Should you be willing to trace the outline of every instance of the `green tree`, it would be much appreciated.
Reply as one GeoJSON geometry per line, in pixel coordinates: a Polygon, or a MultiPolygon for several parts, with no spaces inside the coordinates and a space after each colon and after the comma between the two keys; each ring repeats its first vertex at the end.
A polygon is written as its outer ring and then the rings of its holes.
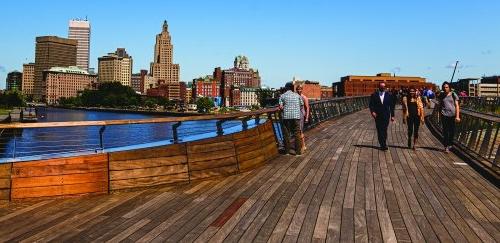
{"type": "Polygon", "coordinates": [[[202,113],[206,113],[210,112],[213,107],[215,106],[214,101],[207,97],[200,97],[196,102],[197,107],[198,111],[198,112],[202,113]]]}
{"type": "Polygon", "coordinates": [[[270,89],[266,89],[259,88],[256,92],[260,107],[265,107],[275,105],[277,96],[276,92],[270,89]]]}
{"type": "Polygon", "coordinates": [[[26,104],[25,101],[25,99],[21,93],[17,91],[9,91],[5,93],[0,95],[0,106],[6,108],[18,107],[27,105],[26,104]]]}

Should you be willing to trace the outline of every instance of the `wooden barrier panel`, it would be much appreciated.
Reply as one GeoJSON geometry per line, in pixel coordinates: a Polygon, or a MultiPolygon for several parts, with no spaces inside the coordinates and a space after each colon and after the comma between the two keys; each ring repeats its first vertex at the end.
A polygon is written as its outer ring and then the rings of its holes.
{"type": "Polygon", "coordinates": [[[234,174],[238,172],[238,168],[233,138],[233,135],[228,135],[187,143],[187,152],[190,176],[191,180],[203,179],[217,176],[234,174]]]}
{"type": "Polygon", "coordinates": [[[11,178],[11,168],[12,164],[10,163],[6,163],[4,164],[0,164],[0,205],[4,202],[8,202],[10,198],[11,178]]]}
{"type": "Polygon", "coordinates": [[[264,164],[278,154],[278,148],[276,144],[271,121],[254,128],[234,134],[185,143],[169,145],[158,147],[85,156],[15,163],[11,164],[0,164],[0,200],[16,199],[67,196],[102,193],[106,193],[115,190],[146,187],[183,182],[233,174],[253,169],[264,164]]]}
{"type": "Polygon", "coordinates": [[[108,166],[106,154],[94,155],[36,161],[24,162],[17,162],[12,165],[12,183],[11,199],[20,199],[31,198],[71,196],[89,194],[97,194],[108,193],[108,166]]]}
{"type": "Polygon", "coordinates": [[[116,190],[152,186],[183,182],[189,182],[186,149],[185,143],[145,149],[109,153],[109,164],[110,190],[116,190]]]}

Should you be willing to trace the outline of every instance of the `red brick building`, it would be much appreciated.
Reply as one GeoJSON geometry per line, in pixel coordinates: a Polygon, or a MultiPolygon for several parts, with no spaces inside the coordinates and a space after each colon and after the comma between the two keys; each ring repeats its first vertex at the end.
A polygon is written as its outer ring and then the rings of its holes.
{"type": "Polygon", "coordinates": [[[380,82],[386,82],[386,88],[391,89],[393,88],[398,90],[404,88],[414,88],[418,89],[427,87],[428,88],[435,89],[435,84],[426,82],[426,79],[421,77],[399,76],[393,76],[389,73],[380,73],[375,76],[360,76],[354,75],[342,77],[340,82],[333,83],[333,87],[334,93],[338,96],[359,96],[370,95],[377,89],[380,82]]]}
{"type": "Polygon", "coordinates": [[[219,67],[214,70],[214,79],[220,81],[220,96],[225,106],[235,103],[230,101],[231,93],[231,87],[235,86],[238,87],[259,88],[261,84],[261,79],[258,70],[250,69],[248,58],[244,56],[237,56],[234,61],[234,65],[233,68],[221,71],[219,67]]]}
{"type": "Polygon", "coordinates": [[[333,90],[333,88],[328,86],[321,86],[321,97],[322,101],[324,99],[330,99],[334,97],[333,90]]]}
{"type": "Polygon", "coordinates": [[[220,94],[220,82],[212,76],[210,75],[206,75],[208,76],[197,78],[198,79],[193,79],[193,95],[194,93],[193,98],[200,97],[207,97],[214,98],[219,96],[220,94]]]}
{"type": "MultiPolygon", "coordinates": [[[[164,97],[170,100],[177,101],[177,102],[181,101],[180,96],[181,91],[181,87],[180,82],[176,83],[167,83],[164,81],[159,81],[157,85],[157,87],[148,89],[147,92],[147,96],[160,97],[164,97]]],[[[184,95],[185,93],[185,88],[184,90],[184,95]]]]}
{"type": "Polygon", "coordinates": [[[293,80],[292,83],[293,83],[295,88],[302,84],[303,88],[303,94],[310,100],[320,100],[321,98],[321,87],[317,81],[303,80],[293,80]]]}

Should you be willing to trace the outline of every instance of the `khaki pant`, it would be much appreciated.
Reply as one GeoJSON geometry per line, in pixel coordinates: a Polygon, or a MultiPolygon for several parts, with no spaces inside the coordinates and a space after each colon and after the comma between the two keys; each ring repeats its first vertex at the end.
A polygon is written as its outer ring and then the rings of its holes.
{"type": "Polygon", "coordinates": [[[300,120],[298,119],[284,119],[282,128],[283,130],[284,143],[285,149],[285,153],[289,153],[290,151],[290,138],[293,134],[294,137],[295,143],[295,151],[297,155],[303,154],[302,153],[302,143],[300,127],[300,120]]]}

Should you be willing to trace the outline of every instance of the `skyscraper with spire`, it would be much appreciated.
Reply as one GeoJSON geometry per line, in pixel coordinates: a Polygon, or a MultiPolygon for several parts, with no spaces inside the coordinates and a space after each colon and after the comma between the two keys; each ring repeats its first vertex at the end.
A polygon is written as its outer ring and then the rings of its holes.
{"type": "Polygon", "coordinates": [[[171,37],[168,30],[168,25],[166,19],[163,24],[161,33],[156,35],[156,40],[154,52],[154,59],[151,64],[150,71],[153,78],[157,84],[157,86],[160,86],[165,89],[169,90],[167,98],[171,100],[181,100],[180,94],[179,73],[180,69],[179,64],[173,64],[173,46],[171,42],[171,37]]]}
{"type": "Polygon", "coordinates": [[[171,42],[171,37],[168,30],[168,26],[167,21],[164,21],[161,34],[156,35],[156,42],[154,52],[154,59],[151,65],[151,73],[153,77],[158,81],[162,81],[168,84],[171,83],[179,83],[179,72],[180,68],[178,64],[173,64],[173,46],[171,42]]]}

